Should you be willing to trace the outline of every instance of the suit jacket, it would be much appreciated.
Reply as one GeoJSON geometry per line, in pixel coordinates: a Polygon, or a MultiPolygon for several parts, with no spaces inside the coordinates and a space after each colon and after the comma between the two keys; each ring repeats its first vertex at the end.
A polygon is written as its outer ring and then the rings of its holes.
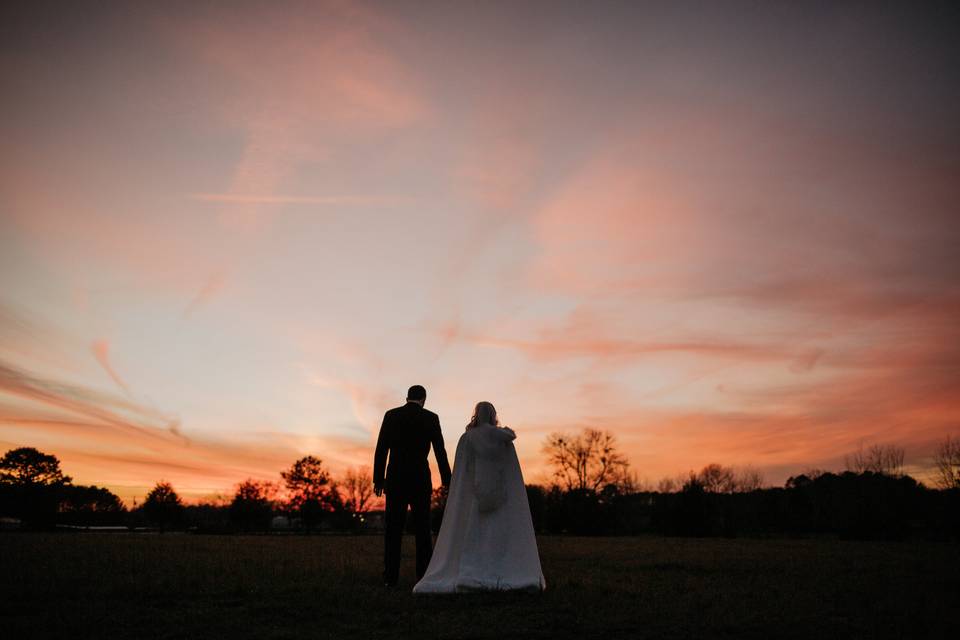
{"type": "Polygon", "coordinates": [[[387,492],[400,490],[429,493],[432,489],[431,475],[428,461],[429,449],[433,447],[443,485],[449,485],[451,472],[444,444],[438,415],[413,402],[409,402],[405,405],[390,410],[385,413],[379,435],[375,453],[373,477],[375,485],[383,486],[387,492]]]}

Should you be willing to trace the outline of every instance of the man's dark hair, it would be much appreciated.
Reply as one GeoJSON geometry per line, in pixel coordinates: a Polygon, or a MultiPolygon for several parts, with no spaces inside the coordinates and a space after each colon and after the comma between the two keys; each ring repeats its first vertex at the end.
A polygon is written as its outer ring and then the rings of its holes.
{"type": "Polygon", "coordinates": [[[406,399],[415,401],[426,400],[426,391],[424,387],[420,385],[414,385],[409,388],[406,399]]]}

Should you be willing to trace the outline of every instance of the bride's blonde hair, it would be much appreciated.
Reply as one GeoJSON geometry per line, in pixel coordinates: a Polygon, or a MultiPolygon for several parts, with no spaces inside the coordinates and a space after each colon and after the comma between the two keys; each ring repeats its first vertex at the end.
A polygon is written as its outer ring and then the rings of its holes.
{"type": "Polygon", "coordinates": [[[475,406],[473,415],[466,428],[471,429],[481,424],[490,424],[494,426],[499,426],[496,409],[490,402],[482,401],[475,406]]]}

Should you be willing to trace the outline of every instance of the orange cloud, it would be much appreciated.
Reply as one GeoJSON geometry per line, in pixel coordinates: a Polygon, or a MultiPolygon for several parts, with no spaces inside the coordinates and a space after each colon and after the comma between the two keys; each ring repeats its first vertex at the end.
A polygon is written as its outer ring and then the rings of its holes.
{"type": "Polygon", "coordinates": [[[320,455],[335,474],[341,474],[348,468],[368,461],[372,456],[372,446],[333,436],[300,436],[286,433],[232,434],[229,441],[201,435],[199,431],[188,439],[178,434],[177,423],[152,410],[117,397],[76,386],[37,378],[6,366],[0,366],[0,393],[29,401],[29,405],[0,404],[1,441],[6,447],[34,446],[59,456],[67,473],[77,481],[108,486],[129,502],[133,496],[143,496],[153,483],[162,478],[171,481],[182,495],[192,499],[227,490],[245,477],[276,479],[278,472],[306,453],[320,455]]]}
{"type": "Polygon", "coordinates": [[[768,480],[778,483],[810,466],[841,470],[844,455],[857,448],[861,441],[894,444],[906,448],[908,466],[922,478],[929,470],[929,457],[936,443],[960,425],[960,353],[953,345],[960,344],[956,328],[951,335],[942,332],[898,350],[882,340],[865,346],[858,352],[821,354],[817,377],[794,376],[792,383],[756,382],[742,376],[743,367],[729,371],[722,369],[705,374],[715,385],[715,399],[696,407],[651,405],[641,398],[598,382],[584,389],[587,408],[570,421],[547,425],[532,425],[535,433],[591,426],[610,429],[618,435],[637,472],[654,479],[715,462],[740,465],[749,464],[766,471],[768,480]]]}
{"type": "Polygon", "coordinates": [[[177,421],[151,409],[140,406],[121,398],[74,385],[39,378],[12,366],[0,362],[0,392],[69,412],[97,424],[128,433],[159,439],[176,430],[177,421]]]}
{"type": "MultiPolygon", "coordinates": [[[[614,429],[642,474],[669,475],[706,462],[755,462],[781,476],[811,464],[829,465],[861,437],[906,444],[913,464],[956,420],[960,262],[956,260],[958,187],[950,103],[927,71],[950,68],[937,45],[911,47],[911,61],[896,68],[828,46],[815,61],[764,39],[773,55],[744,61],[756,41],[732,44],[699,19],[693,46],[670,47],[669,29],[688,24],[667,11],[637,25],[597,22],[602,32],[568,28],[575,20],[546,20],[544,37],[530,38],[526,15],[508,25],[494,11],[462,12],[416,11],[348,2],[313,2],[288,8],[203,6],[164,15],[138,12],[80,23],[75,38],[11,42],[13,90],[4,104],[6,153],[0,161],[6,286],[77,334],[61,335],[23,313],[0,307],[0,438],[49,446],[96,482],[98,463],[114,483],[143,486],[162,472],[196,493],[249,475],[272,474],[298,452],[319,452],[337,467],[364,460],[383,410],[400,401],[406,383],[424,382],[457,431],[479,395],[494,401],[517,430],[523,464],[539,467],[539,441],[548,431],[593,424],[614,429]],[[163,405],[262,430],[226,445],[211,424],[184,424],[131,395],[105,393],[87,386],[89,351],[122,390],[124,378],[152,381],[163,405]],[[102,335],[148,335],[118,372],[102,335]],[[133,55],[104,57],[105,26],[113,43],[133,55]],[[602,38],[636,25],[652,38],[602,38]],[[223,289],[227,277],[233,296],[206,307],[223,289]],[[829,78],[820,73],[826,59],[840,61],[829,78]],[[310,436],[312,429],[351,436],[310,436]],[[203,308],[196,322],[177,322],[203,308]]],[[[882,40],[857,29],[866,51],[882,40]]]]}

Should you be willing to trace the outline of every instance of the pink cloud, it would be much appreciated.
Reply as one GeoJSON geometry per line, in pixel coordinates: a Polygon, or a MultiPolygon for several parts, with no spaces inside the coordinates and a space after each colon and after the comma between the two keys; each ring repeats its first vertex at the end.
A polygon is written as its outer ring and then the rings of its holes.
{"type": "Polygon", "coordinates": [[[225,193],[217,200],[223,203],[220,222],[235,230],[253,230],[260,225],[264,204],[280,196],[302,163],[326,160],[347,130],[357,137],[412,124],[426,112],[425,100],[417,93],[415,76],[392,52],[387,43],[398,38],[399,27],[368,11],[358,11],[330,2],[294,14],[280,13],[267,9],[245,13],[242,18],[214,13],[189,23],[170,26],[176,41],[219,81],[208,90],[207,99],[223,123],[241,130],[245,140],[225,193]]]}
{"type": "Polygon", "coordinates": [[[345,195],[339,196],[313,196],[275,195],[263,195],[220,193],[196,193],[188,196],[192,199],[204,202],[250,204],[308,204],[331,205],[369,205],[392,204],[405,201],[405,198],[386,196],[345,195]]]}
{"type": "Polygon", "coordinates": [[[110,343],[106,340],[97,340],[91,346],[91,350],[94,356],[103,369],[104,369],[117,385],[125,393],[129,394],[129,388],[112,366],[109,355],[110,343]]]}
{"type": "Polygon", "coordinates": [[[224,275],[220,273],[214,273],[199,290],[194,298],[192,298],[184,310],[183,316],[187,317],[206,304],[218,294],[222,289],[226,279],[224,275]]]}

